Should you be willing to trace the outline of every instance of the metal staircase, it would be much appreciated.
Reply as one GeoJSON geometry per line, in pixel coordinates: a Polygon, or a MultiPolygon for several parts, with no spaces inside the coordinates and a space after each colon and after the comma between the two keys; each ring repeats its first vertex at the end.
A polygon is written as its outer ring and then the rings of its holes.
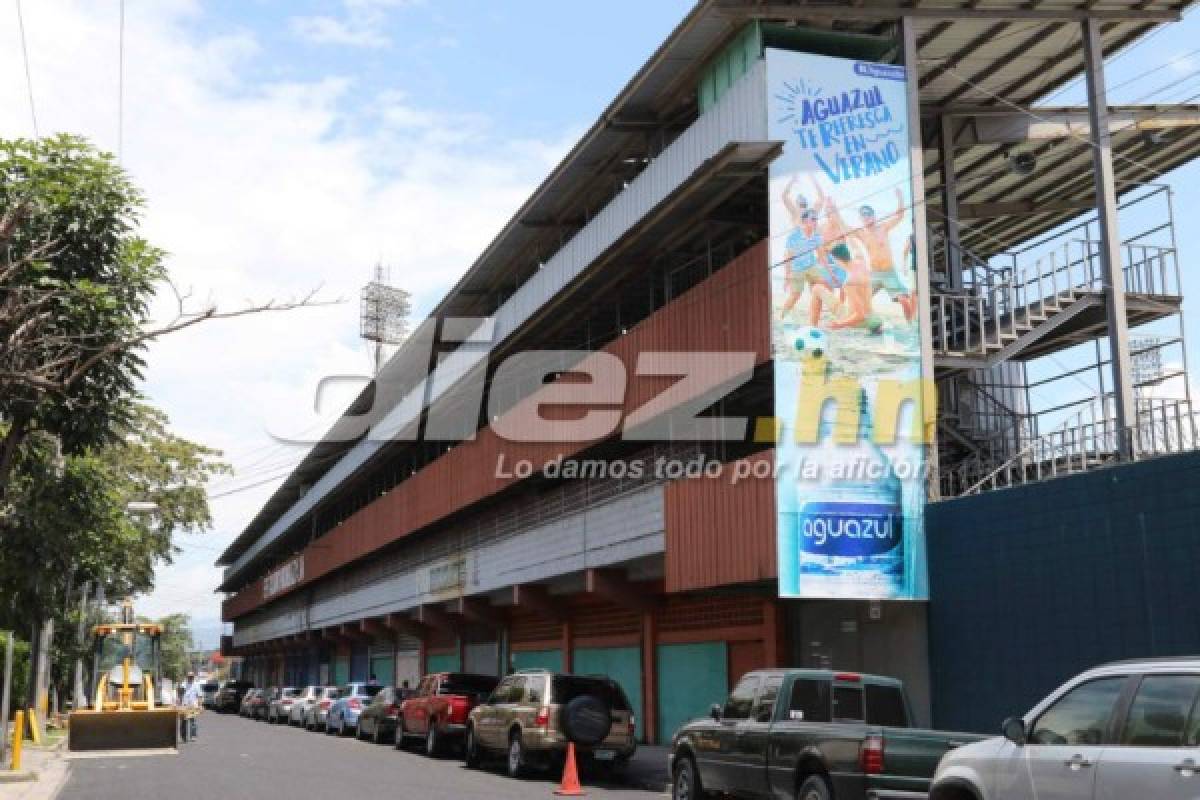
{"type": "MultiPolygon", "coordinates": [[[[1039,258],[1026,269],[997,269],[989,265],[973,265],[964,273],[971,278],[961,289],[944,289],[931,295],[933,346],[936,366],[945,369],[985,368],[1008,361],[1029,359],[1094,338],[1106,323],[1104,283],[1099,254],[1100,241],[1073,238],[1039,258]]],[[[1129,320],[1131,327],[1178,312],[1180,305],[1180,280],[1174,248],[1132,243],[1122,247],[1129,320]]]]}

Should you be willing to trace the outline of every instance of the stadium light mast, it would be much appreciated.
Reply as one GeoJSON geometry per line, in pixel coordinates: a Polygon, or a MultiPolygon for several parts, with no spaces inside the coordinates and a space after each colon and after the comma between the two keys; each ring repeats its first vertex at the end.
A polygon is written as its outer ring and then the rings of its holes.
{"type": "Polygon", "coordinates": [[[374,344],[373,361],[373,371],[377,375],[384,361],[384,345],[397,345],[403,342],[408,332],[408,319],[411,308],[411,297],[409,291],[390,285],[389,271],[381,262],[375,266],[374,280],[365,285],[361,292],[360,313],[360,337],[374,344]]]}

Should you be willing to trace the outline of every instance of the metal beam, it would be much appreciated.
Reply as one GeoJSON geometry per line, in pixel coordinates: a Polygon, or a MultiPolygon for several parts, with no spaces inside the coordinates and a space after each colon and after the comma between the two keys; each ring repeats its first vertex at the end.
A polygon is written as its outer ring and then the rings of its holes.
{"type": "MultiPolygon", "coordinates": [[[[901,21],[902,54],[906,72],[907,116],[909,141],[914,254],[916,261],[916,278],[917,316],[919,331],[922,379],[931,383],[935,380],[935,368],[933,352],[928,230],[925,202],[924,153],[921,131],[920,92],[917,81],[919,59],[918,55],[916,25],[912,16],[905,16],[901,21]]],[[[927,494],[929,500],[939,500],[938,459],[936,417],[936,408],[927,403],[922,403],[922,429],[925,433],[925,458],[928,471],[927,494]]]]}
{"type": "Polygon", "coordinates": [[[1136,456],[1129,426],[1137,417],[1133,390],[1120,237],[1117,214],[1117,201],[1110,135],[1100,25],[1094,20],[1087,19],[1082,25],[1087,93],[1091,130],[1097,132],[1092,144],[1097,214],[1101,237],[1100,257],[1106,285],[1106,300],[1116,423],[1119,433],[1118,451],[1125,460],[1136,456]]]}
{"type": "Polygon", "coordinates": [[[416,622],[429,628],[453,631],[457,632],[461,627],[460,621],[448,614],[440,607],[432,605],[422,605],[413,610],[412,617],[416,622]]]}
{"type": "Polygon", "coordinates": [[[568,615],[565,603],[561,598],[557,600],[553,599],[545,587],[537,585],[513,585],[512,590],[512,603],[514,607],[524,610],[529,610],[549,619],[560,622],[566,619],[568,615]]]}
{"type": "Polygon", "coordinates": [[[876,7],[827,4],[823,5],[745,5],[739,2],[720,2],[717,7],[718,13],[748,19],[799,21],[812,19],[885,21],[905,18],[947,20],[1038,20],[1067,22],[1092,20],[1102,22],[1122,21],[1141,22],[1176,22],[1183,18],[1179,10],[1160,9],[1037,9],[1014,5],[1010,8],[949,8],[930,6],[900,7],[876,7]]]}
{"type": "Polygon", "coordinates": [[[623,570],[610,568],[600,569],[586,569],[585,578],[585,592],[617,605],[644,613],[654,610],[662,605],[662,598],[656,594],[647,594],[649,586],[639,586],[629,581],[623,570]]]}
{"type": "MultiPolygon", "coordinates": [[[[1033,107],[1016,111],[984,111],[946,110],[942,117],[961,121],[954,133],[953,144],[956,148],[996,144],[1010,144],[1063,138],[1090,139],[1092,127],[1088,108],[1044,109],[1033,107]]],[[[1108,131],[1113,134],[1133,129],[1145,131],[1157,131],[1200,126],[1200,106],[1163,108],[1155,106],[1113,108],[1108,113],[1108,131]]]]}
{"type": "Polygon", "coordinates": [[[503,613],[480,600],[475,598],[461,597],[451,602],[449,613],[458,616],[467,621],[495,629],[505,628],[507,622],[503,613]]]}
{"type": "MultiPolygon", "coordinates": [[[[1094,209],[1094,201],[1055,201],[1047,202],[1032,200],[1018,200],[1014,201],[958,204],[957,219],[961,221],[972,220],[982,220],[1047,213],[1056,213],[1065,211],[1082,212],[1094,209]]],[[[945,214],[944,207],[932,206],[930,213],[945,214]]]]}
{"type": "Polygon", "coordinates": [[[945,269],[951,288],[960,289],[963,284],[961,246],[959,234],[960,214],[954,156],[955,130],[955,120],[948,116],[942,116],[939,121],[940,125],[939,145],[940,149],[941,183],[942,208],[940,213],[944,233],[945,269]]]}

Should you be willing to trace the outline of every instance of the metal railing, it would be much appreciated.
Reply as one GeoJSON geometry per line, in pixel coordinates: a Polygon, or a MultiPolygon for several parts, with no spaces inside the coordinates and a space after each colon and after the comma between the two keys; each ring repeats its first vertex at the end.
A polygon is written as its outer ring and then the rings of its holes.
{"type": "MultiPolygon", "coordinates": [[[[989,353],[1003,349],[1076,300],[1081,293],[1103,292],[1105,285],[1100,255],[1101,241],[1089,239],[1070,239],[1043,255],[1028,268],[972,268],[965,274],[971,276],[960,291],[934,292],[931,297],[932,328],[935,354],[973,355],[986,357],[989,353]]],[[[1177,296],[1181,294],[1181,282],[1175,248],[1130,242],[1122,245],[1122,269],[1127,292],[1160,296],[1177,296]]]]}
{"type": "Polygon", "coordinates": [[[1027,443],[1018,453],[1001,463],[988,464],[986,458],[970,459],[940,472],[940,486],[943,497],[969,496],[988,490],[1017,486],[1083,472],[1128,460],[1126,453],[1132,453],[1132,461],[1198,449],[1196,418],[1187,400],[1155,399],[1143,401],[1135,424],[1120,429],[1112,418],[1085,419],[1081,413],[1064,422],[1060,427],[1027,443]]]}

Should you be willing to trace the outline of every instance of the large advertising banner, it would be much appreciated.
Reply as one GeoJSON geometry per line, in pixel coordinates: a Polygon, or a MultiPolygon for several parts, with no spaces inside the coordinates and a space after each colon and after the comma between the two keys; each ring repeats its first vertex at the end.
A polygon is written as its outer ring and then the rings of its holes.
{"type": "Polygon", "coordinates": [[[770,171],[771,300],[778,441],[776,483],[780,596],[805,598],[928,599],[924,533],[925,472],[921,422],[921,365],[904,72],[902,67],[767,48],[769,136],[786,144],[770,171]]]}

